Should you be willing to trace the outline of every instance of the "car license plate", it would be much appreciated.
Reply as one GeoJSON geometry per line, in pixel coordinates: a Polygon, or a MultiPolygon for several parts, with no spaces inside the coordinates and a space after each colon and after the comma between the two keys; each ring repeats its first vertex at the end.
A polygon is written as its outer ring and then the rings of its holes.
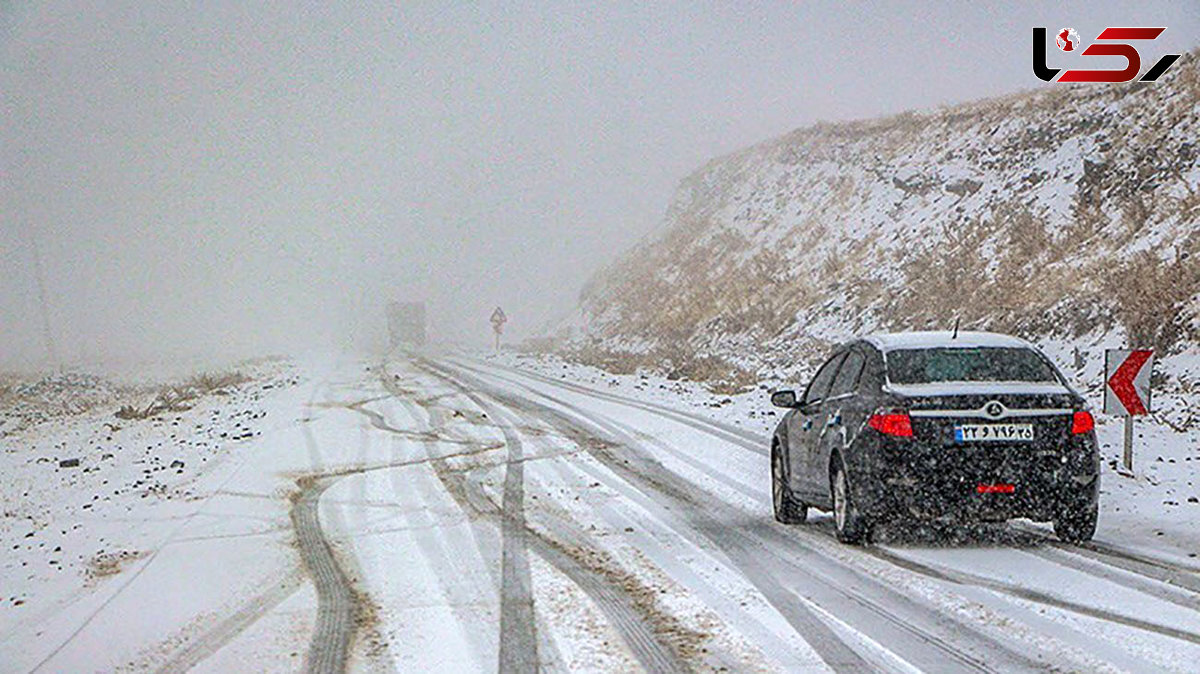
{"type": "Polygon", "coordinates": [[[955,426],[954,431],[956,442],[986,442],[990,441],[1005,442],[1024,442],[1034,440],[1033,424],[964,424],[955,426]]]}

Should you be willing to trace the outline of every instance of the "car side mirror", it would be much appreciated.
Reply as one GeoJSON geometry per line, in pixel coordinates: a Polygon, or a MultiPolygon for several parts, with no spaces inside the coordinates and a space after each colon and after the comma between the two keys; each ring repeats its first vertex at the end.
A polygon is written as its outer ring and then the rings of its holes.
{"type": "Polygon", "coordinates": [[[797,408],[799,405],[797,400],[795,391],[791,390],[779,390],[771,394],[771,402],[773,406],[783,408],[797,408]]]}

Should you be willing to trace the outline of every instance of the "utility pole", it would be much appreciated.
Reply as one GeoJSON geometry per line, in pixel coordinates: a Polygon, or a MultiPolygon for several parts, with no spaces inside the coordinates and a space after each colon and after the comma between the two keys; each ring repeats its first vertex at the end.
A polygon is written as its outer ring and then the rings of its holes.
{"type": "Polygon", "coordinates": [[[50,323],[49,310],[49,303],[47,297],[45,278],[40,246],[36,235],[30,227],[29,235],[33,256],[35,277],[41,316],[44,343],[49,361],[55,369],[62,369],[58,358],[57,349],[50,323]]]}
{"type": "MultiPolygon", "coordinates": [[[[14,214],[13,218],[16,229],[26,231],[32,252],[37,298],[41,315],[43,339],[47,357],[52,367],[61,369],[57,347],[51,326],[48,296],[44,268],[39,241],[29,215],[27,198],[28,192],[21,183],[28,179],[28,146],[18,144],[16,148],[16,161],[4,170],[0,170],[0,188],[0,192],[9,191],[14,214]]],[[[27,110],[22,106],[18,106],[13,110],[22,118],[16,123],[20,124],[28,121],[27,110]]]]}

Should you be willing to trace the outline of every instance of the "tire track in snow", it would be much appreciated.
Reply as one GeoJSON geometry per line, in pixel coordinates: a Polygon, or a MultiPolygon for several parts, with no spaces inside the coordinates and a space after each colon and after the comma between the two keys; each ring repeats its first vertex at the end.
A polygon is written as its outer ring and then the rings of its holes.
{"type": "Polygon", "coordinates": [[[1148,621],[1107,610],[1081,604],[1030,588],[969,573],[921,563],[880,549],[870,549],[870,553],[897,565],[934,579],[961,585],[972,585],[1019,598],[1106,621],[1200,645],[1200,634],[1148,621]]]}
{"type": "MultiPolygon", "coordinates": [[[[866,660],[837,636],[833,630],[782,587],[771,575],[760,569],[753,556],[736,555],[741,563],[735,564],[743,574],[781,614],[831,668],[839,672],[859,672],[874,671],[877,667],[866,660]]],[[[471,377],[468,381],[506,405],[527,413],[536,414],[566,433],[582,446],[595,446],[590,437],[582,436],[577,426],[558,416],[555,412],[530,401],[518,401],[471,377]]],[[[635,483],[646,481],[631,473],[631,469],[596,451],[589,451],[591,455],[627,481],[635,483]]]]}
{"type": "MultiPolygon", "coordinates": [[[[440,549],[448,559],[448,569],[436,569],[445,595],[454,602],[445,590],[456,583],[440,578],[447,570],[454,582],[468,576],[474,578],[480,596],[491,596],[500,586],[499,570],[486,561],[501,558],[500,527],[492,525],[501,518],[498,509],[483,513],[473,509],[451,489],[452,474],[474,470],[475,466],[463,471],[452,471],[446,460],[456,455],[437,455],[432,453],[433,441],[426,441],[433,475],[440,487],[436,495],[449,495],[470,530],[464,534],[443,528],[430,542],[430,547],[440,549]],[[478,579],[465,564],[463,556],[464,546],[475,547],[492,584],[484,588],[477,585],[478,579]]],[[[391,392],[391,399],[405,408],[415,424],[423,424],[427,429],[420,432],[439,438],[438,442],[480,445],[480,439],[449,438],[444,434],[445,416],[436,403],[444,398],[462,395],[456,391],[418,398],[415,391],[406,390],[396,384],[396,379],[384,376],[383,387],[391,392]]],[[[555,672],[563,670],[557,645],[539,630],[538,671],[555,672]]],[[[467,634],[481,635],[487,632],[489,627],[496,624],[494,616],[476,611],[465,611],[458,617],[467,634]]],[[[490,643],[485,650],[480,649],[481,639],[471,641],[471,648],[477,652],[476,662],[486,662],[488,653],[498,655],[498,648],[490,643]]],[[[503,442],[488,447],[487,451],[505,449],[503,442]]],[[[425,498],[427,503],[434,503],[435,495],[430,491],[425,498]]]]}
{"type": "Polygon", "coordinates": [[[540,538],[535,538],[534,548],[537,554],[562,573],[594,601],[615,629],[622,637],[646,672],[653,674],[668,674],[687,670],[655,637],[652,631],[645,626],[637,609],[630,598],[557,547],[540,538]]]}
{"type": "Polygon", "coordinates": [[[513,374],[525,377],[592,397],[633,407],[663,416],[764,456],[768,454],[768,438],[754,432],[696,414],[654,403],[595,389],[571,382],[565,381],[499,364],[482,362],[472,359],[476,367],[462,363],[460,358],[455,364],[480,374],[491,374],[478,369],[478,365],[507,371],[513,374]]]}
{"type": "Polygon", "coordinates": [[[1081,559],[1074,554],[1075,550],[1069,547],[1060,548],[1053,546],[1049,548],[1035,548],[1022,551],[1055,564],[1073,569],[1179,606],[1200,612],[1200,595],[1194,591],[1184,590],[1167,578],[1159,578],[1119,566],[1107,558],[1099,560],[1085,556],[1081,559]]]}
{"type": "MultiPolygon", "coordinates": [[[[305,672],[345,672],[349,656],[349,647],[357,631],[356,616],[361,613],[360,598],[353,590],[345,571],[339,564],[320,522],[319,511],[320,498],[327,489],[344,477],[361,475],[376,471],[435,464],[448,458],[471,456],[502,449],[503,445],[446,439],[434,433],[411,434],[390,426],[381,414],[363,407],[367,401],[347,405],[337,404],[321,406],[348,409],[366,417],[376,429],[424,443],[446,443],[471,445],[469,449],[441,455],[430,453],[423,457],[370,462],[361,454],[358,462],[344,467],[328,466],[309,428],[304,428],[312,472],[296,481],[301,491],[293,496],[292,520],[302,558],[316,588],[318,596],[318,613],[305,662],[305,672]]],[[[383,383],[391,398],[402,395],[392,390],[386,378],[383,383]]]]}
{"type": "Polygon", "coordinates": [[[288,574],[281,580],[275,581],[270,588],[252,598],[231,614],[206,631],[199,637],[194,639],[157,669],[158,674],[183,674],[215,653],[297,592],[303,586],[303,576],[297,571],[288,574]]]}
{"type": "MultiPolygon", "coordinates": [[[[1110,558],[1123,560],[1146,567],[1152,567],[1162,571],[1182,574],[1186,574],[1193,579],[1200,578],[1200,567],[1146,555],[1109,542],[1092,540],[1081,544],[1077,547],[1092,553],[1110,558]]],[[[1189,588],[1200,592],[1200,586],[1190,583],[1189,588]]]]}
{"type": "MultiPolygon", "coordinates": [[[[414,477],[410,472],[394,470],[388,472],[393,491],[397,494],[409,492],[408,501],[423,504],[419,510],[409,512],[404,516],[409,524],[429,528],[412,532],[413,539],[420,549],[422,558],[430,561],[440,591],[462,629],[463,634],[472,636],[466,640],[477,670],[490,664],[496,650],[490,640],[484,638],[497,618],[491,611],[491,599],[500,583],[496,571],[488,560],[500,558],[498,537],[492,528],[472,519],[454,502],[454,512],[462,518],[467,531],[459,531],[455,523],[448,524],[434,513],[445,500],[444,489],[433,465],[439,458],[434,449],[434,441],[426,441],[426,454],[429,459],[429,470],[414,477]],[[472,549],[478,558],[472,558],[472,549]]],[[[440,427],[429,413],[397,392],[388,397],[403,408],[414,426],[440,427]]],[[[383,385],[391,392],[386,376],[383,385]]]]}
{"type": "Polygon", "coordinates": [[[318,597],[317,618],[305,663],[305,671],[322,674],[345,671],[349,647],[354,630],[355,597],[348,580],[335,558],[330,545],[321,527],[319,517],[319,499],[331,483],[327,478],[308,476],[297,481],[302,490],[295,498],[291,512],[291,516],[302,560],[314,583],[318,597]]]}
{"type": "Polygon", "coordinates": [[[533,604],[532,585],[529,565],[524,506],[524,449],[521,439],[497,409],[473,393],[463,392],[499,426],[504,436],[507,453],[501,505],[501,605],[498,671],[502,674],[530,672],[538,669],[538,642],[533,604]]]}
{"type": "MultiPolygon", "coordinates": [[[[564,575],[592,599],[646,671],[657,674],[668,674],[689,669],[675,656],[672,649],[660,642],[653,629],[645,623],[635,601],[622,590],[577,561],[557,544],[534,530],[526,528],[526,544],[540,557],[564,575]]],[[[465,511],[498,517],[504,516],[479,489],[478,485],[453,474],[445,465],[437,472],[449,492],[465,511]]],[[[421,361],[418,366],[449,384],[481,406],[481,400],[450,373],[428,361],[421,361]]]]}
{"type": "MultiPolygon", "coordinates": [[[[1165,561],[1113,548],[1102,543],[1086,543],[1082,545],[1074,545],[1063,543],[1032,526],[1016,523],[1009,526],[1033,538],[1058,553],[1042,551],[1054,561],[1075,555],[1146,578],[1172,586],[1176,591],[1176,598],[1160,597],[1177,604],[1200,610],[1200,574],[1195,570],[1165,561]]],[[[1062,562],[1086,572],[1083,564],[1068,562],[1062,562]]]]}
{"type": "MultiPolygon", "coordinates": [[[[327,470],[320,446],[308,425],[304,423],[302,430],[313,473],[297,480],[300,491],[293,495],[292,506],[289,513],[302,562],[314,584],[318,600],[317,616],[305,661],[305,672],[325,674],[345,671],[349,644],[353,635],[353,617],[356,599],[345,574],[334,557],[330,544],[321,527],[319,513],[319,498],[331,484],[330,476],[321,471],[327,470]]],[[[308,405],[314,408],[319,389],[314,389],[313,397],[308,405]]],[[[322,385],[325,390],[331,388],[328,381],[322,385]]]]}
{"type": "MultiPolygon", "coordinates": [[[[656,501],[666,496],[673,509],[690,513],[686,521],[676,526],[678,531],[692,530],[712,543],[812,647],[831,668],[838,672],[876,671],[887,666],[883,663],[868,660],[822,618],[820,606],[836,606],[845,611],[858,611],[854,636],[867,635],[864,624],[871,621],[873,635],[867,637],[895,657],[921,669],[944,671],[989,671],[987,663],[954,645],[951,641],[913,624],[884,606],[883,602],[847,585],[830,584],[826,579],[812,574],[811,569],[764,544],[774,533],[751,524],[750,535],[737,530],[738,516],[707,495],[700,497],[697,490],[653,460],[644,460],[632,465],[615,457],[594,454],[603,464],[656,501]],[[789,567],[785,584],[778,570],[771,570],[763,561],[772,559],[789,567]],[[927,652],[924,646],[934,646],[933,652],[927,652]]],[[[907,598],[891,596],[888,603],[895,607],[907,598]]],[[[1033,670],[1034,663],[1026,662],[1012,669],[1033,670]]],[[[626,435],[621,444],[628,447],[632,439],[626,435]]],[[[609,432],[622,433],[617,427],[610,427],[609,432]]]]}
{"type": "MultiPolygon", "coordinates": [[[[501,540],[500,624],[498,669],[501,674],[536,671],[539,665],[537,626],[533,607],[532,584],[528,559],[527,529],[524,513],[524,448],[520,438],[498,409],[474,393],[463,388],[462,392],[498,425],[505,438],[506,457],[500,520],[501,540]]],[[[383,379],[387,382],[385,371],[383,379]]]]}
{"type": "MultiPolygon", "coordinates": [[[[311,473],[298,479],[296,483],[301,490],[292,496],[292,506],[289,513],[302,562],[314,584],[318,600],[317,618],[305,660],[305,671],[320,674],[345,672],[349,656],[349,648],[359,627],[357,617],[366,613],[362,597],[354,591],[344,569],[340,566],[320,522],[320,498],[327,489],[343,477],[404,465],[411,465],[420,461],[387,462],[369,465],[362,454],[357,466],[338,470],[328,465],[310,427],[303,423],[302,431],[309,456],[311,473]]],[[[319,406],[314,402],[320,391],[316,388],[308,404],[309,409],[319,406]]],[[[326,381],[321,388],[327,390],[332,387],[326,381]]]]}

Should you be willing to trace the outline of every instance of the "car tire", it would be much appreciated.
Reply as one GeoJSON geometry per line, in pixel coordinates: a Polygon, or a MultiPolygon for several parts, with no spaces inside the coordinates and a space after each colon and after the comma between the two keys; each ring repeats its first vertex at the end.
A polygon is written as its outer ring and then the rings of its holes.
{"type": "Polygon", "coordinates": [[[808,506],[796,497],[790,487],[782,452],[777,445],[772,447],[771,456],[773,509],[776,521],[786,524],[799,524],[806,522],[808,506]]]}
{"type": "Polygon", "coordinates": [[[870,520],[859,510],[854,500],[851,485],[841,457],[835,454],[830,476],[830,490],[836,535],[840,542],[848,544],[860,544],[869,540],[872,528],[870,520]]]}
{"type": "Polygon", "coordinates": [[[1073,544],[1080,544],[1091,540],[1095,534],[1098,518],[1098,506],[1094,503],[1073,508],[1068,508],[1052,521],[1055,533],[1060,540],[1073,544]]]}

